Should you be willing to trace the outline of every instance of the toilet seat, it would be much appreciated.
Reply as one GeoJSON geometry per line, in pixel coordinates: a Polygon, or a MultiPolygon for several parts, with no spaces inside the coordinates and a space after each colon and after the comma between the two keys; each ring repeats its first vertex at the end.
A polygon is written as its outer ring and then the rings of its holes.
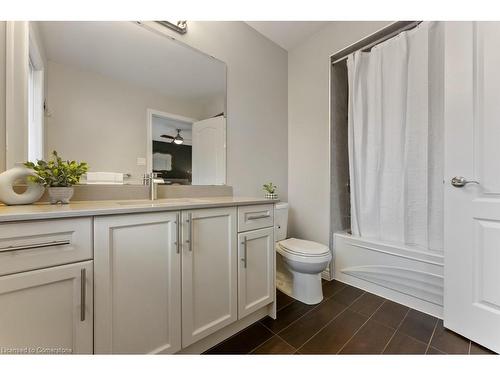
{"type": "Polygon", "coordinates": [[[306,258],[319,257],[323,258],[330,255],[330,251],[328,247],[322,244],[316,242],[304,240],[294,238],[291,238],[278,242],[277,250],[283,255],[288,255],[304,257],[306,258]]]}

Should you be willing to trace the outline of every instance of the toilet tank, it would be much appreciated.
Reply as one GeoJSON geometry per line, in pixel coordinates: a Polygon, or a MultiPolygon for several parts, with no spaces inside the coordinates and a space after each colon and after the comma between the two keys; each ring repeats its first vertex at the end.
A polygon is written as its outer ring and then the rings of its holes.
{"type": "Polygon", "coordinates": [[[288,209],[289,205],[285,202],[280,202],[275,205],[275,241],[279,241],[283,240],[287,238],[288,209]]]}

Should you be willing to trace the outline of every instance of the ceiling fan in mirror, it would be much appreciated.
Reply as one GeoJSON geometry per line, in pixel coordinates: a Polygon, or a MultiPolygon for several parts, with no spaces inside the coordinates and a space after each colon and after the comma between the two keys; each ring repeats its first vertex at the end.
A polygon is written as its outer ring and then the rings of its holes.
{"type": "Polygon", "coordinates": [[[174,143],[178,145],[179,145],[183,144],[184,140],[184,139],[180,134],[181,130],[179,129],[175,129],[177,130],[177,134],[175,137],[170,135],[166,135],[166,134],[161,135],[162,138],[166,138],[171,140],[170,143],[174,143]]]}

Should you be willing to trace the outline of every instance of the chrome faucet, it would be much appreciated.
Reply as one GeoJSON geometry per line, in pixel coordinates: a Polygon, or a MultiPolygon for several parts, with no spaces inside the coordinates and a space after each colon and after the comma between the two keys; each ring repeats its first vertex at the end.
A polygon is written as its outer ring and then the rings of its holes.
{"type": "Polygon", "coordinates": [[[148,173],[144,174],[143,180],[143,184],[149,186],[149,198],[150,200],[154,200],[158,199],[157,196],[157,188],[158,184],[163,182],[163,179],[158,178],[158,174],[154,172],[150,172],[152,173],[148,173]]]}

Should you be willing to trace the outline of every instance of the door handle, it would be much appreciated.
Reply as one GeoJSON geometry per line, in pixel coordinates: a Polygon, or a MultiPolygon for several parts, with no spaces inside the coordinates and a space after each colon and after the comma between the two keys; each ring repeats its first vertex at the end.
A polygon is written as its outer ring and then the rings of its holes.
{"type": "Polygon", "coordinates": [[[453,177],[451,181],[451,185],[458,188],[464,187],[465,185],[470,183],[479,184],[479,182],[478,181],[470,180],[466,180],[466,178],[461,176],[455,176],[457,177],[453,177]]]}

